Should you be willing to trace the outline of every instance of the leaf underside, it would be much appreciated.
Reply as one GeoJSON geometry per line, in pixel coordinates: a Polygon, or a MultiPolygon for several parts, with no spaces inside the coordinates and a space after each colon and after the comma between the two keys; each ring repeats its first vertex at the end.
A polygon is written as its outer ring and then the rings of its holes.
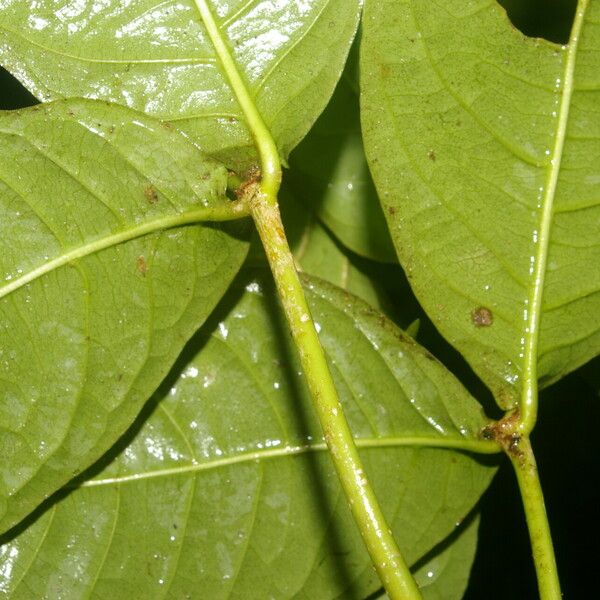
{"type": "MultiPolygon", "coordinates": [[[[0,559],[0,571],[9,574],[2,590],[13,598],[48,597],[78,598],[89,595],[104,597],[184,598],[201,596],[208,598],[363,598],[380,587],[353,522],[325,448],[283,319],[274,302],[274,291],[267,274],[243,272],[219,309],[188,348],[177,370],[156,396],[152,416],[125,440],[126,446],[111,463],[40,516],[15,539],[5,540],[0,559]]],[[[324,346],[367,469],[409,563],[416,562],[457,527],[488,484],[494,469],[461,452],[405,446],[408,438],[437,439],[472,439],[485,421],[478,406],[451,375],[379,313],[361,301],[325,283],[305,278],[308,298],[323,339],[324,346]]],[[[443,570],[447,557],[428,558],[429,570],[443,570]]],[[[468,565],[473,553],[460,551],[468,565]]]]}
{"type": "Polygon", "coordinates": [[[596,355],[599,351],[600,247],[598,240],[600,212],[600,3],[590,2],[579,39],[573,42],[574,61],[568,62],[568,50],[541,40],[527,38],[510,26],[508,19],[496,2],[489,0],[461,1],[385,0],[366,2],[361,63],[363,126],[367,154],[398,255],[422,304],[441,331],[468,360],[505,409],[515,405],[522,383],[525,348],[532,333],[530,303],[539,265],[546,279],[539,318],[538,373],[542,385],[554,381],[596,355]],[[544,209],[549,209],[551,224],[547,254],[540,239],[544,209]],[[558,176],[555,192],[551,184],[553,174],[558,176]],[[567,123],[563,137],[560,122],[567,123]],[[564,83],[572,76],[573,87],[564,83]]]}
{"type": "Polygon", "coordinates": [[[329,104],[310,132],[290,156],[290,170],[286,177],[296,196],[307,206],[313,209],[320,219],[344,246],[361,256],[386,263],[397,263],[395,252],[370,174],[365,155],[361,136],[358,95],[358,83],[354,74],[355,65],[353,52],[329,104]]]}
{"type": "MultiPolygon", "coordinates": [[[[461,600],[468,585],[472,564],[476,552],[479,515],[470,518],[458,529],[452,535],[452,542],[446,546],[450,539],[443,543],[444,547],[435,553],[433,557],[421,560],[413,571],[424,600],[461,600]]],[[[382,590],[380,595],[372,600],[389,600],[389,596],[382,590]]]]}
{"type": "MultiPolygon", "coordinates": [[[[100,3],[74,3],[70,0],[0,0],[0,62],[42,101],[79,96],[113,101],[170,121],[193,137],[208,154],[241,171],[255,164],[257,156],[251,136],[239,107],[224,76],[193,0],[139,0],[133,3],[116,0],[100,3]]],[[[361,0],[297,0],[276,3],[257,0],[214,0],[210,2],[219,27],[245,80],[251,96],[284,156],[304,137],[326,104],[339,77],[358,23],[361,0]]]]}
{"type": "Polygon", "coordinates": [[[162,231],[164,221],[182,219],[191,211],[230,202],[224,197],[227,174],[225,168],[207,159],[178,132],[142,114],[114,105],[77,99],[0,115],[0,319],[0,487],[0,524],[3,531],[29,513],[40,502],[103,454],[132,423],[141,407],[163,379],[187,341],[218,303],[243,261],[247,250],[247,227],[243,222],[224,226],[181,226],[162,231]],[[134,233],[149,224],[154,229],[145,235],[134,233]],[[119,236],[130,232],[134,239],[118,242],[119,236]]]}

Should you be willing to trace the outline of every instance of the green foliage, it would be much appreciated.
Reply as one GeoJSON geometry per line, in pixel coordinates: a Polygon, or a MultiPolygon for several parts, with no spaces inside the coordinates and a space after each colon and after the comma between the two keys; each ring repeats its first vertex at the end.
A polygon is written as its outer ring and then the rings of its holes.
{"type": "Polygon", "coordinates": [[[384,262],[395,262],[395,252],[370,174],[364,153],[361,136],[358,97],[358,82],[352,68],[354,64],[350,62],[342,76],[328,107],[307,136],[292,155],[289,179],[297,196],[305,205],[312,206],[321,221],[331,230],[344,246],[362,256],[384,262]],[[328,160],[324,161],[322,156],[327,156],[328,160]]]}
{"type": "MultiPolygon", "coordinates": [[[[75,96],[110,100],[170,121],[194,138],[203,150],[225,162],[230,167],[242,171],[256,164],[256,152],[243,115],[232,94],[193,0],[174,2],[148,0],[126,3],[115,0],[98,4],[65,0],[0,0],[0,54],[4,66],[16,74],[37,97],[44,101],[75,96]]],[[[358,23],[360,0],[316,0],[265,4],[257,1],[235,0],[215,2],[217,24],[230,45],[254,101],[270,129],[284,157],[306,134],[326,104],[337,81],[358,23]]]]}
{"type": "Polygon", "coordinates": [[[515,407],[526,374],[524,368],[534,312],[540,312],[538,371],[542,384],[555,380],[596,355],[600,341],[597,316],[600,309],[600,269],[589,267],[600,263],[597,234],[600,217],[597,165],[600,149],[597,113],[598,54],[600,50],[599,3],[590,4],[578,44],[571,52],[541,40],[527,38],[511,27],[499,6],[488,2],[427,2],[389,1],[367,3],[362,47],[363,113],[366,148],[396,248],[420,301],[441,332],[455,345],[490,387],[503,408],[515,407]],[[533,295],[541,285],[545,290],[541,307],[534,304],[533,295]]]}
{"type": "MultiPolygon", "coordinates": [[[[0,62],[44,103],[26,110],[0,113],[0,445],[0,594],[9,598],[349,598],[385,598],[340,485],[337,457],[327,452],[324,436],[306,383],[308,343],[300,334],[293,340],[281,309],[300,304],[274,267],[279,293],[265,267],[288,249],[260,248],[246,216],[265,227],[255,209],[265,198],[258,171],[260,135],[249,124],[200,15],[202,0],[102,2],[0,0],[0,62]]],[[[581,32],[567,47],[528,38],[512,28],[499,5],[485,0],[366,0],[358,63],[352,48],[363,0],[210,0],[219,38],[239,70],[246,96],[262,117],[284,163],[291,154],[279,197],[284,225],[330,370],[369,480],[425,600],[462,598],[477,545],[478,503],[499,461],[478,455],[506,450],[517,466],[530,432],[511,428],[518,411],[496,430],[469,391],[483,385],[466,374],[462,382],[413,339],[427,315],[466,359],[506,410],[537,394],[537,387],[559,379],[598,353],[599,268],[598,224],[600,3],[579,1],[581,32]],[[425,312],[406,288],[402,266],[425,312]]],[[[456,358],[437,343],[444,364],[457,365],[456,358]]],[[[527,521],[545,522],[538,505],[527,521]]],[[[357,490],[369,489],[361,471],[357,490]]]]}
{"type": "Polygon", "coordinates": [[[37,504],[108,450],[131,423],[147,399],[162,380],[186,343],[219,301],[243,261],[247,245],[237,237],[247,229],[236,224],[226,228],[200,226],[184,227],[199,209],[212,209],[229,202],[225,197],[227,175],[223,167],[207,159],[178,132],[129,109],[88,101],[75,100],[2,115],[0,122],[0,142],[4,159],[0,168],[1,270],[0,300],[2,343],[0,351],[1,409],[0,521],[4,530],[26,516],[37,504]]]}
{"type": "MultiPolygon", "coordinates": [[[[200,330],[147,410],[153,412],[123,440],[119,453],[109,463],[86,476],[80,487],[52,506],[27,530],[5,546],[0,572],[9,565],[13,575],[5,590],[12,597],[162,597],[201,597],[362,598],[379,587],[326,454],[290,337],[274,301],[273,287],[267,276],[245,272],[239,277],[213,318],[200,330]]],[[[410,438],[420,437],[434,444],[441,439],[469,439],[485,422],[477,404],[447,371],[368,305],[318,280],[306,279],[308,296],[349,417],[370,474],[411,563],[417,560],[459,525],[490,480],[493,469],[469,456],[444,449],[412,448],[410,438]]],[[[442,556],[427,564],[437,577],[447,560],[442,556]]]]}

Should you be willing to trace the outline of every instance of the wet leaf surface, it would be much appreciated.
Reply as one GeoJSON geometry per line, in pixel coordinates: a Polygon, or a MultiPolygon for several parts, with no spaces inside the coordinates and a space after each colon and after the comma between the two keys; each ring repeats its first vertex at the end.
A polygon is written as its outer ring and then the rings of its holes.
{"type": "Polygon", "coordinates": [[[224,294],[246,255],[247,223],[220,225],[189,225],[197,211],[230,202],[225,198],[226,168],[206,158],[179,133],[142,114],[114,105],[77,99],[0,115],[0,143],[3,159],[0,168],[0,436],[3,459],[0,468],[0,520],[3,531],[27,515],[41,501],[97,459],[120,437],[172,366],[183,347],[224,294]]]}
{"type": "Polygon", "coordinates": [[[534,334],[533,319],[540,319],[539,342],[534,358],[542,386],[557,379],[595,356],[599,349],[600,271],[598,171],[600,151],[599,89],[600,5],[591,1],[583,18],[581,35],[567,48],[524,36],[511,26],[501,8],[494,2],[426,2],[419,0],[366,3],[362,49],[363,125],[367,153],[398,255],[423,306],[444,335],[464,355],[494,393],[501,407],[514,407],[523,379],[524,358],[534,334]],[[540,303],[533,302],[537,289],[543,292],[540,303]]]}
{"type": "MultiPolygon", "coordinates": [[[[184,356],[146,411],[146,420],[131,431],[116,451],[91,472],[78,488],[50,504],[2,546],[0,570],[4,575],[2,591],[12,598],[43,597],[79,598],[83,596],[165,598],[205,597],[210,598],[363,598],[379,586],[330,464],[292,348],[267,276],[243,272],[227,296],[225,302],[188,347],[184,356]]],[[[305,278],[308,297],[367,470],[409,562],[416,562],[449,534],[465,518],[491,479],[494,461],[482,461],[462,452],[410,446],[410,439],[472,439],[485,421],[477,404],[448,372],[387,320],[363,302],[330,285],[305,278]]],[[[446,569],[441,558],[435,563],[426,561],[429,571],[446,569]]]]}

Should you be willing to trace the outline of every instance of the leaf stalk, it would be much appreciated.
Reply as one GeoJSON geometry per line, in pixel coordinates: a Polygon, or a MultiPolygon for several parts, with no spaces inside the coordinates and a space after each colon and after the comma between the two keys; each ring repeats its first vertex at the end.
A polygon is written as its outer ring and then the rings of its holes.
{"type": "Polygon", "coordinates": [[[230,51],[209,7],[207,0],[194,0],[224,71],[224,75],[229,83],[242,110],[255,142],[260,158],[262,175],[261,186],[267,202],[276,203],[281,180],[281,164],[278,150],[269,130],[248,91],[247,85],[243,80],[230,51]]]}

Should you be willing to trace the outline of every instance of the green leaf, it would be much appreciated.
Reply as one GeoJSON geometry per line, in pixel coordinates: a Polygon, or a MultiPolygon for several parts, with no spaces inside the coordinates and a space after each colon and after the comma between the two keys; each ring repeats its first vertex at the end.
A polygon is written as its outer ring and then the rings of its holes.
{"type": "MultiPolygon", "coordinates": [[[[13,539],[3,540],[0,569],[4,576],[2,591],[12,598],[50,597],[171,598],[312,598],[363,598],[380,586],[352,519],[325,448],[283,319],[276,305],[270,277],[243,274],[227,297],[226,303],[188,347],[188,358],[156,398],[151,417],[124,440],[121,454],[78,488],[50,506],[13,539]]],[[[463,520],[488,483],[494,469],[464,452],[415,446],[417,438],[425,443],[472,441],[485,421],[477,404],[443,367],[367,304],[327,284],[307,279],[307,294],[366,467],[407,558],[412,564],[450,533],[463,520]]]]}
{"type": "MultiPolygon", "coordinates": [[[[256,152],[242,114],[224,77],[193,0],[172,1],[146,0],[125,3],[120,0],[110,0],[100,3],[74,3],[70,0],[0,0],[0,62],[42,100],[79,96],[114,101],[176,123],[177,127],[189,133],[206,152],[219,158],[231,167],[243,170],[256,163],[256,152]]],[[[284,157],[305,135],[325,106],[341,73],[348,50],[356,30],[361,0],[309,0],[277,3],[254,0],[212,0],[211,5],[218,24],[256,104],[284,157]]]]}
{"type": "Polygon", "coordinates": [[[98,458],[129,427],[142,406],[163,379],[187,341],[220,300],[243,261],[247,250],[245,224],[184,226],[198,220],[207,211],[232,210],[224,195],[228,174],[223,166],[207,159],[177,131],[135,111],[102,102],[76,100],[0,115],[0,323],[0,454],[0,531],[22,519],[42,500],[98,458]]]}
{"type": "MultiPolygon", "coordinates": [[[[418,567],[415,571],[415,578],[421,590],[424,600],[458,600],[462,599],[468,584],[470,573],[476,550],[479,516],[467,520],[456,532],[454,532],[441,544],[442,548],[429,557],[419,563],[418,567]]],[[[382,591],[381,596],[377,596],[377,600],[389,600],[389,596],[382,591]]]]}
{"type": "Polygon", "coordinates": [[[368,1],[365,12],[361,70],[363,123],[367,154],[399,256],[424,307],[445,336],[462,352],[505,408],[514,406],[522,385],[536,381],[535,364],[542,385],[557,379],[597,355],[600,344],[597,316],[600,310],[600,247],[598,243],[600,162],[600,2],[580,2],[580,34],[565,48],[537,39],[529,39],[512,27],[501,7],[488,0],[401,0],[368,1]]]}
{"type": "Polygon", "coordinates": [[[456,533],[451,535],[449,539],[441,544],[446,546],[439,552],[421,564],[415,574],[416,579],[423,592],[423,600],[460,600],[463,596],[468,584],[472,565],[475,557],[479,522],[479,515],[465,523],[456,533]]]}
{"type": "Polygon", "coordinates": [[[353,80],[352,71],[354,66],[351,60],[338,85],[330,103],[313,128],[291,156],[289,178],[293,191],[303,202],[314,209],[319,218],[347,248],[364,257],[383,262],[397,263],[396,255],[368,168],[361,137],[357,85],[353,80]]]}

